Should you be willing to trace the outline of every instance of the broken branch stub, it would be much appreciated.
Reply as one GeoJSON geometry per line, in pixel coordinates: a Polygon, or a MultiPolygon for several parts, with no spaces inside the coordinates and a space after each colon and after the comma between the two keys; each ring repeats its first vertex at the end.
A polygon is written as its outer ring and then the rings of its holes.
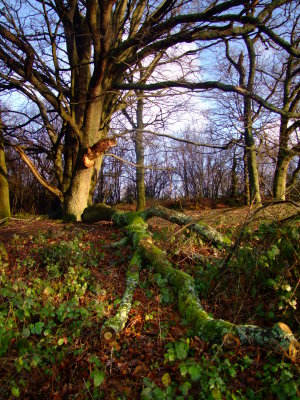
{"type": "Polygon", "coordinates": [[[101,139],[91,147],[88,147],[86,152],[83,157],[83,163],[87,169],[93,166],[95,162],[94,160],[101,155],[105,153],[108,149],[117,145],[117,143],[116,139],[101,139]]]}

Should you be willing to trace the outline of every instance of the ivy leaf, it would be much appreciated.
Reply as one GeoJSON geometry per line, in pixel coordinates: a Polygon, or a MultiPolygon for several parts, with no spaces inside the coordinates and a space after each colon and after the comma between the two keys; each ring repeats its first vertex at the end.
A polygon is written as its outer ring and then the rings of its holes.
{"type": "Polygon", "coordinates": [[[44,322],[39,322],[35,323],[33,328],[32,333],[37,334],[37,335],[41,334],[44,326],[45,325],[44,322]]]}
{"type": "Polygon", "coordinates": [[[187,357],[189,349],[189,344],[184,342],[179,342],[181,343],[176,343],[175,347],[177,359],[180,360],[185,360],[187,357]]]}
{"type": "Polygon", "coordinates": [[[20,396],[20,389],[17,387],[12,387],[11,390],[12,395],[15,397],[19,398],[20,396]]]}
{"type": "Polygon", "coordinates": [[[153,399],[152,393],[152,389],[150,387],[146,387],[142,390],[141,395],[141,400],[149,400],[153,399]]]}
{"type": "Polygon", "coordinates": [[[183,384],[179,386],[179,389],[185,398],[188,394],[188,393],[192,386],[190,382],[184,382],[183,384]]]}
{"type": "Polygon", "coordinates": [[[30,329],[27,327],[23,329],[22,333],[25,338],[29,337],[30,335],[30,329]]]}
{"type": "Polygon", "coordinates": [[[162,380],[161,378],[163,386],[168,387],[170,385],[171,381],[171,379],[169,373],[165,373],[162,377],[162,380]]]}
{"type": "Polygon", "coordinates": [[[91,355],[89,359],[89,362],[94,364],[97,367],[101,367],[102,365],[101,361],[99,359],[96,355],[91,355]]]}
{"type": "Polygon", "coordinates": [[[196,381],[200,379],[201,375],[201,367],[197,365],[191,365],[188,370],[191,377],[192,381],[196,381]]]}
{"type": "Polygon", "coordinates": [[[93,372],[93,379],[94,385],[95,387],[99,387],[103,382],[105,377],[105,375],[104,371],[100,371],[97,369],[96,368],[93,372]]]}
{"type": "Polygon", "coordinates": [[[280,251],[276,245],[272,245],[271,249],[267,252],[268,258],[271,260],[275,260],[276,256],[280,254],[280,251]]]}
{"type": "Polygon", "coordinates": [[[185,376],[188,372],[188,367],[185,363],[181,363],[179,366],[181,376],[185,376]]]}
{"type": "Polygon", "coordinates": [[[216,389],[212,389],[211,393],[213,398],[216,400],[220,400],[222,399],[222,395],[220,390],[215,388],[216,389]]]}

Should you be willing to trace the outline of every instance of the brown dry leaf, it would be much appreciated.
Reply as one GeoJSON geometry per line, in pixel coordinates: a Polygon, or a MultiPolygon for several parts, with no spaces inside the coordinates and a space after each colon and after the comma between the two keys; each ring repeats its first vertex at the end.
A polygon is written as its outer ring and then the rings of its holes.
{"type": "Polygon", "coordinates": [[[144,370],[144,365],[142,364],[140,364],[136,366],[132,374],[133,376],[137,376],[141,375],[141,374],[144,370]]]}

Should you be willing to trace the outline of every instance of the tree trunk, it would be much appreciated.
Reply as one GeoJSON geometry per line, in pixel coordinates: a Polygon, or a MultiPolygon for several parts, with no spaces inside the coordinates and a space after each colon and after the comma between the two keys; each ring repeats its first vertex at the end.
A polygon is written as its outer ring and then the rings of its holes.
{"type": "Polygon", "coordinates": [[[88,202],[90,190],[93,171],[93,168],[78,167],[78,168],[75,172],[68,191],[65,198],[64,202],[65,212],[65,217],[70,220],[79,221],[81,220],[81,216],[83,212],[88,205],[88,202]]]}
{"type": "Polygon", "coordinates": [[[299,155],[298,160],[297,167],[295,168],[289,181],[288,184],[289,189],[295,189],[295,187],[297,183],[300,173],[300,157],[299,155]]]}
{"type": "Polygon", "coordinates": [[[249,178],[247,164],[247,152],[245,147],[244,151],[244,155],[243,159],[244,163],[244,180],[245,186],[244,190],[245,202],[246,205],[250,206],[251,202],[250,197],[250,191],[249,178]]]}
{"type": "Polygon", "coordinates": [[[81,216],[84,210],[90,203],[101,166],[103,158],[103,153],[98,151],[96,159],[92,160],[93,164],[90,168],[84,165],[84,157],[88,151],[95,144],[106,138],[108,127],[104,128],[100,132],[99,127],[102,121],[107,121],[110,114],[106,113],[105,101],[102,103],[96,102],[92,105],[90,105],[89,112],[87,112],[86,123],[82,129],[84,133],[76,150],[77,151],[76,160],[73,166],[72,177],[69,187],[65,195],[64,202],[65,218],[77,221],[81,221],[81,216]],[[95,119],[93,123],[91,121],[93,115],[95,119]],[[98,114],[96,118],[95,114],[98,114]]]}
{"type": "Polygon", "coordinates": [[[0,118],[0,219],[7,218],[9,218],[11,214],[10,211],[9,187],[8,183],[7,174],[7,170],[6,166],[4,148],[4,144],[2,128],[2,122],[0,118]]]}
{"type": "Polygon", "coordinates": [[[287,177],[288,167],[291,160],[293,156],[292,152],[288,148],[289,135],[288,132],[288,118],[281,117],[280,125],[279,142],[279,147],[274,177],[273,188],[273,195],[275,199],[280,200],[285,200],[287,181],[287,177]]]}
{"type": "Polygon", "coordinates": [[[236,198],[237,196],[237,186],[238,182],[237,173],[236,168],[237,170],[237,163],[236,154],[234,153],[232,162],[231,177],[231,196],[232,198],[236,198]]]}
{"type": "MultiPolygon", "coordinates": [[[[252,203],[261,204],[260,190],[259,183],[259,178],[257,166],[256,148],[253,134],[252,101],[250,96],[244,95],[244,106],[243,113],[245,149],[248,176],[249,180],[246,183],[246,191],[249,183],[249,193],[246,193],[247,202],[252,203]]],[[[238,63],[234,63],[239,73],[239,82],[240,86],[245,87],[251,94],[254,89],[254,83],[256,68],[256,56],[254,46],[254,41],[249,36],[244,37],[248,52],[249,66],[248,76],[246,80],[246,71],[243,63],[244,57],[242,51],[239,57],[238,63]]]]}
{"type": "Polygon", "coordinates": [[[285,200],[286,198],[287,176],[288,169],[290,161],[292,157],[291,155],[287,154],[281,154],[284,152],[281,152],[278,156],[274,178],[273,191],[274,198],[278,200],[285,200]]]}
{"type": "Polygon", "coordinates": [[[247,167],[248,171],[249,180],[250,198],[250,202],[253,202],[259,205],[261,202],[258,170],[257,165],[256,148],[253,136],[252,128],[251,103],[251,99],[245,95],[244,102],[244,122],[245,126],[244,133],[245,139],[247,167]]]}
{"type": "Polygon", "coordinates": [[[138,165],[136,168],[136,179],[137,201],[137,211],[144,211],[146,206],[145,191],[144,166],[144,144],[143,131],[144,127],[143,120],[143,97],[139,97],[137,104],[137,110],[136,114],[137,118],[137,126],[135,138],[136,163],[138,165]]]}
{"type": "Polygon", "coordinates": [[[259,205],[261,204],[261,200],[259,182],[259,178],[257,166],[256,153],[256,148],[254,144],[250,144],[248,148],[247,160],[248,164],[249,183],[250,191],[250,199],[252,203],[252,200],[255,204],[259,205]]]}

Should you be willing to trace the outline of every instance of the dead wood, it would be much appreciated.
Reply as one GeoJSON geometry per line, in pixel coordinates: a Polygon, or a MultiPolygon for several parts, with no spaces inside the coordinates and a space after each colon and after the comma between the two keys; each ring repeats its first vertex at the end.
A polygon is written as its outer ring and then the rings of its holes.
{"type": "MultiPolygon", "coordinates": [[[[253,325],[239,325],[220,319],[215,319],[205,311],[198,297],[195,287],[193,278],[188,274],[173,266],[167,258],[166,253],[154,244],[145,219],[149,218],[149,214],[134,212],[128,212],[126,213],[115,213],[112,218],[114,223],[119,226],[124,227],[125,232],[130,238],[133,244],[135,250],[147,264],[152,266],[156,272],[161,274],[169,283],[177,294],[179,310],[182,316],[193,330],[195,335],[199,336],[201,339],[215,343],[223,343],[224,346],[229,348],[236,347],[240,345],[252,345],[272,349],[286,354],[292,358],[296,358],[299,354],[299,344],[288,326],[283,323],[279,322],[271,328],[263,328],[253,325]]],[[[116,318],[117,332],[125,325],[127,317],[121,318],[122,310],[116,318]]],[[[127,301],[127,295],[125,291],[124,309],[128,317],[128,309],[130,302],[127,301]]],[[[130,283],[129,294],[132,299],[132,294],[135,286],[130,283]]],[[[161,215],[165,214],[164,210],[161,215]]]]}

